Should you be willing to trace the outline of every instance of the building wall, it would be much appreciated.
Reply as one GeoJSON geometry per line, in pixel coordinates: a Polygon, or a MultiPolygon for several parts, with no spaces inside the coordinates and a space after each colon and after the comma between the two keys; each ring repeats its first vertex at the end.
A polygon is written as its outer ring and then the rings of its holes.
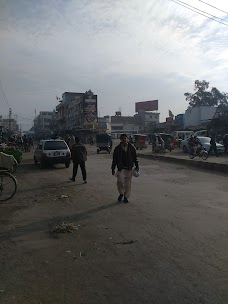
{"type": "Polygon", "coordinates": [[[180,127],[184,127],[184,114],[179,114],[175,116],[175,124],[179,126],[180,127]]]}
{"type": "Polygon", "coordinates": [[[201,121],[202,123],[209,120],[213,119],[217,109],[217,107],[201,107],[201,121]]]}
{"type": "Polygon", "coordinates": [[[203,123],[210,121],[214,116],[216,112],[216,107],[196,107],[194,108],[190,108],[186,110],[184,118],[184,126],[186,127],[190,127],[199,126],[203,123]]]}
{"type": "Polygon", "coordinates": [[[4,134],[5,133],[9,131],[9,127],[11,128],[11,132],[13,132],[14,133],[19,131],[19,127],[16,120],[12,118],[10,121],[9,118],[4,118],[0,117],[0,124],[1,130],[4,134]]]}
{"type": "Polygon", "coordinates": [[[145,125],[152,123],[159,123],[159,119],[160,113],[145,112],[145,125]]]}
{"type": "Polygon", "coordinates": [[[52,111],[41,111],[38,116],[34,119],[34,130],[35,136],[39,136],[43,133],[49,133],[52,131],[54,112],[52,111]]]}
{"type": "Polygon", "coordinates": [[[128,133],[132,131],[137,132],[141,131],[142,129],[143,128],[139,125],[132,124],[126,123],[127,124],[121,123],[112,123],[111,126],[111,132],[114,133],[121,132],[125,133],[124,132],[128,133]]]}
{"type": "Polygon", "coordinates": [[[141,125],[141,129],[144,129],[144,131],[149,131],[147,130],[149,127],[150,129],[153,124],[157,124],[159,123],[160,113],[150,112],[140,111],[139,113],[135,115],[135,118],[139,121],[137,122],[141,125]]]}

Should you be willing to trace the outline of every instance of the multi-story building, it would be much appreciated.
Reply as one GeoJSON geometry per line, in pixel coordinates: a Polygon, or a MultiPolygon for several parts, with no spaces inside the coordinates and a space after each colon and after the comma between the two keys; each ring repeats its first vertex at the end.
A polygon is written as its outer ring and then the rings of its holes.
{"type": "Polygon", "coordinates": [[[54,112],[52,111],[41,111],[38,116],[34,119],[34,130],[35,136],[39,137],[40,136],[44,134],[48,134],[52,133],[53,125],[53,120],[54,112]]]}
{"type": "Polygon", "coordinates": [[[17,123],[17,120],[13,118],[10,118],[12,119],[2,116],[0,116],[0,124],[1,132],[4,133],[9,133],[7,132],[15,133],[19,131],[19,127],[17,123]]]}
{"type": "Polygon", "coordinates": [[[95,128],[97,121],[97,95],[95,95],[90,91],[83,93],[67,92],[63,93],[61,102],[56,108],[56,119],[59,131],[72,131],[78,129],[84,129],[95,128]]]}
{"type": "Polygon", "coordinates": [[[143,130],[146,132],[149,132],[153,127],[157,127],[156,126],[159,122],[160,113],[154,112],[140,111],[134,116],[139,120],[143,130]]]}

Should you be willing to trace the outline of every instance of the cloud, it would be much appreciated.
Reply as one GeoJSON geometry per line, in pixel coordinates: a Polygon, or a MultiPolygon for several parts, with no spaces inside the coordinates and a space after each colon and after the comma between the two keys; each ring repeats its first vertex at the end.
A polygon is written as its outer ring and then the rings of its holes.
{"type": "MultiPolygon", "coordinates": [[[[84,91],[90,88],[98,94],[99,104],[107,109],[108,114],[112,114],[120,105],[124,105],[123,110],[125,114],[133,114],[134,110],[133,102],[148,99],[158,98],[160,102],[160,110],[164,119],[168,108],[172,107],[175,113],[183,112],[187,106],[182,93],[193,90],[194,79],[206,79],[223,91],[227,90],[226,80],[228,69],[227,63],[228,55],[226,50],[228,30],[226,26],[213,22],[174,3],[169,0],[144,0],[143,5],[141,0],[94,1],[46,0],[34,1],[25,0],[15,1],[1,0],[0,19],[1,59],[0,64],[1,78],[13,109],[15,113],[25,106],[28,114],[33,113],[35,107],[39,110],[51,110],[55,105],[55,96],[67,91],[84,91]]],[[[204,5],[196,0],[192,0],[191,4],[218,16],[224,18],[224,14],[204,5]]],[[[216,1],[216,5],[228,11],[227,0],[216,1]]],[[[212,1],[207,2],[213,5],[212,1]]]]}

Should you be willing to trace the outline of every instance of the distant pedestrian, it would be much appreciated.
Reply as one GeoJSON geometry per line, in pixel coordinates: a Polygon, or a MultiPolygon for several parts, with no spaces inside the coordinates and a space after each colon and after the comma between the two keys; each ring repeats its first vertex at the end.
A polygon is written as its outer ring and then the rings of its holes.
{"type": "Polygon", "coordinates": [[[118,201],[121,202],[124,197],[124,203],[128,203],[128,198],[129,200],[131,189],[132,175],[132,171],[134,164],[136,168],[136,170],[139,170],[139,166],[137,156],[136,150],[132,144],[128,143],[127,136],[126,134],[122,134],[120,137],[120,143],[115,149],[113,155],[112,168],[111,166],[112,172],[112,174],[115,175],[115,168],[117,167],[118,171],[117,172],[117,185],[119,193],[118,201]]]}
{"type": "Polygon", "coordinates": [[[23,144],[24,152],[28,152],[28,139],[26,135],[24,135],[23,138],[23,144]]]}
{"type": "Polygon", "coordinates": [[[75,137],[75,142],[72,147],[71,151],[73,163],[73,171],[72,178],[69,179],[74,182],[77,175],[78,170],[78,166],[80,166],[84,183],[87,183],[87,175],[86,170],[85,163],[87,160],[87,152],[86,148],[82,143],[81,145],[80,141],[79,137],[75,137]]]}
{"type": "Polygon", "coordinates": [[[210,155],[212,151],[214,151],[216,156],[217,157],[218,157],[218,153],[217,149],[215,136],[213,135],[211,138],[210,144],[209,155],[210,155]]]}

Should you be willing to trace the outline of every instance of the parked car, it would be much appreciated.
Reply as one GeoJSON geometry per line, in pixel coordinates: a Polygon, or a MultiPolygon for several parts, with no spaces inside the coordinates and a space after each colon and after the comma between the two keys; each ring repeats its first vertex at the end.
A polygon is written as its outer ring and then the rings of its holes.
{"type": "Polygon", "coordinates": [[[208,131],[206,130],[198,130],[200,131],[196,131],[193,136],[202,137],[208,137],[208,131]]]}
{"type": "Polygon", "coordinates": [[[40,163],[41,168],[49,164],[65,164],[66,168],[68,168],[70,164],[71,157],[71,153],[67,143],[63,140],[56,139],[58,140],[41,140],[38,144],[37,148],[35,149],[34,156],[34,160],[35,164],[40,163]]]}
{"type": "MultiPolygon", "coordinates": [[[[206,150],[208,153],[210,148],[210,144],[211,138],[209,137],[199,137],[201,136],[197,137],[206,150]]],[[[184,153],[188,153],[188,143],[189,139],[188,139],[181,141],[181,149],[182,149],[184,153]]],[[[223,145],[218,143],[216,143],[217,150],[219,154],[223,154],[225,151],[225,149],[223,145]]]]}

